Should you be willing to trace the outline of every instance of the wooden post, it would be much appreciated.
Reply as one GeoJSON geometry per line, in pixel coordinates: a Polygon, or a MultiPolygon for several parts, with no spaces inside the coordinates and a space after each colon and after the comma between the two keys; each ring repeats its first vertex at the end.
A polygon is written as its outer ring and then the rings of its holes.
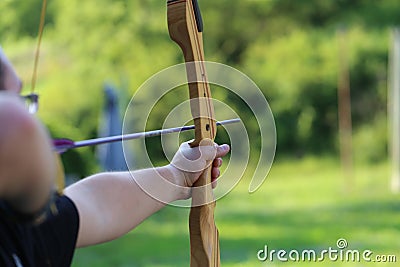
{"type": "Polygon", "coordinates": [[[338,70],[338,115],[339,131],[340,153],[341,165],[346,179],[345,186],[346,191],[351,191],[354,185],[353,170],[353,157],[352,134],[351,104],[348,56],[347,37],[345,28],[341,28],[337,31],[338,45],[338,57],[339,61],[338,70]]]}
{"type": "Polygon", "coordinates": [[[388,106],[390,126],[390,131],[391,138],[388,139],[391,140],[389,149],[391,156],[392,167],[391,184],[391,190],[396,193],[400,193],[400,28],[395,28],[392,33],[392,38],[393,42],[390,53],[389,58],[389,67],[388,92],[389,90],[388,99],[388,106]]]}

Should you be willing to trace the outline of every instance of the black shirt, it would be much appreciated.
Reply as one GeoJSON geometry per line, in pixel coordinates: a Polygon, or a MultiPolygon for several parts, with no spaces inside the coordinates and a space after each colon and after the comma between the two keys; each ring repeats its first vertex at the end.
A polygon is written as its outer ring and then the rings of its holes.
{"type": "Polygon", "coordinates": [[[58,211],[57,215],[51,215],[41,224],[37,226],[26,223],[19,223],[0,215],[0,266],[27,267],[57,267],[70,266],[73,256],[75,248],[79,225],[79,218],[77,209],[71,200],[65,196],[61,196],[56,200],[56,204],[58,211]]]}

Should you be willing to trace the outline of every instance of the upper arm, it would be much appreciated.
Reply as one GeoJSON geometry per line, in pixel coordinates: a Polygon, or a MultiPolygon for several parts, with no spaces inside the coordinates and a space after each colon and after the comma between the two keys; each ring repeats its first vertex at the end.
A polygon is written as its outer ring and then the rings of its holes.
{"type": "MultiPolygon", "coordinates": [[[[165,203],[161,202],[147,194],[137,183],[137,178],[157,191],[161,195],[165,195],[160,199],[167,199],[169,196],[173,202],[177,198],[178,191],[173,188],[169,191],[160,178],[160,170],[163,174],[161,167],[157,170],[151,168],[149,169],[139,170],[132,172],[120,172],[100,173],[84,179],[66,189],[65,194],[72,199],[78,209],[80,220],[80,227],[78,235],[77,247],[85,246],[105,242],[114,239],[126,233],[135,227],[145,219],[163,207],[165,203]]],[[[167,176],[170,172],[165,172],[163,176],[167,176]]]]}
{"type": "Polygon", "coordinates": [[[80,219],[80,228],[78,234],[77,247],[92,245],[112,240],[126,233],[142,221],[146,217],[154,212],[155,209],[148,205],[149,201],[149,197],[131,180],[129,172],[123,173],[112,172],[108,173],[100,173],[84,179],[66,189],[65,194],[70,197],[77,207],[80,219]]]}
{"type": "Polygon", "coordinates": [[[64,194],[70,198],[74,203],[78,211],[80,224],[78,234],[77,240],[76,247],[80,247],[98,243],[95,237],[99,237],[103,231],[103,224],[101,220],[101,211],[96,204],[96,198],[95,189],[90,186],[94,186],[92,181],[87,180],[83,180],[69,187],[64,190],[64,194]]]}

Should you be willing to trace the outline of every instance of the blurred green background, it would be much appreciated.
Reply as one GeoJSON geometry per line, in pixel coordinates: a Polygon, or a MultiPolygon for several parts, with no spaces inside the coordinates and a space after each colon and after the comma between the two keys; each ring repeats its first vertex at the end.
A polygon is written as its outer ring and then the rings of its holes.
{"type": "MultiPolygon", "coordinates": [[[[324,249],[335,244],[338,238],[346,238],[351,248],[370,249],[379,254],[395,254],[400,261],[400,206],[398,196],[391,194],[389,188],[390,166],[388,158],[387,94],[388,56],[391,27],[400,24],[400,2],[396,0],[375,1],[371,0],[242,0],[199,0],[204,22],[204,43],[206,60],[228,64],[247,74],[260,88],[268,100],[275,118],[277,133],[276,159],[266,183],[254,194],[248,194],[246,179],[226,197],[219,201],[216,215],[221,237],[221,254],[223,266],[310,266],[312,263],[297,263],[259,262],[255,253],[265,245],[275,249],[324,249]],[[349,64],[353,131],[353,145],[354,171],[350,177],[342,174],[339,158],[337,88],[339,58],[338,29],[345,29],[345,46],[349,64]]],[[[183,61],[181,50],[170,40],[167,29],[165,1],[107,0],[49,0],[38,74],[37,91],[41,97],[39,116],[54,137],[66,137],[76,140],[96,137],[103,103],[102,85],[108,81],[120,89],[122,113],[136,89],[149,77],[162,69],[183,61]]],[[[187,266],[189,246],[187,223],[187,210],[170,207],[156,214],[127,236],[108,244],[80,250],[75,257],[74,266],[187,266]]],[[[1,0],[0,5],[0,42],[4,50],[16,67],[25,85],[25,92],[29,92],[41,5],[41,0],[1,0]]],[[[64,153],[63,159],[67,173],[83,177],[99,170],[93,148],[85,148],[64,153]]],[[[250,134],[257,134],[258,130],[250,111],[238,98],[222,90],[213,96],[236,109],[242,118],[250,118],[246,125],[250,134]]],[[[164,160],[159,145],[148,146],[155,162],[164,160]]],[[[314,266],[366,266],[361,263],[324,262],[314,266]]],[[[156,104],[160,111],[170,109],[171,101],[156,104]]],[[[260,141],[256,137],[252,142],[252,153],[256,154],[260,141]]],[[[148,123],[148,129],[160,128],[159,119],[148,123]]],[[[397,266],[387,263],[378,266],[397,266]]],[[[229,141],[222,137],[217,141],[229,141]]]]}

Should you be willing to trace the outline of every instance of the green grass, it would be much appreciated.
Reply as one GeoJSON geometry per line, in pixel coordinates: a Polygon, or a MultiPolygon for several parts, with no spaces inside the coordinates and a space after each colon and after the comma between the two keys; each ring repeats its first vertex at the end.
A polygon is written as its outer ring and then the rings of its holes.
{"type": "MultiPolygon", "coordinates": [[[[222,266],[398,266],[400,259],[400,196],[389,193],[389,174],[388,165],[384,163],[370,166],[355,166],[354,176],[346,181],[336,161],[325,158],[319,159],[308,158],[301,160],[288,160],[274,164],[266,182],[255,194],[247,194],[247,185],[243,180],[229,195],[217,202],[216,219],[220,233],[221,259],[222,266]],[[397,263],[333,262],[326,260],[318,263],[302,262],[285,262],[271,261],[260,262],[257,258],[257,252],[266,245],[271,249],[299,250],[312,249],[319,251],[330,248],[336,249],[336,240],[344,237],[348,242],[348,249],[371,250],[375,254],[393,254],[397,256],[397,263]]],[[[168,207],[150,218],[132,232],[119,239],[106,244],[78,250],[75,256],[73,266],[111,266],[115,267],[130,266],[189,266],[189,245],[187,219],[188,211],[180,208],[168,207]]]]}

